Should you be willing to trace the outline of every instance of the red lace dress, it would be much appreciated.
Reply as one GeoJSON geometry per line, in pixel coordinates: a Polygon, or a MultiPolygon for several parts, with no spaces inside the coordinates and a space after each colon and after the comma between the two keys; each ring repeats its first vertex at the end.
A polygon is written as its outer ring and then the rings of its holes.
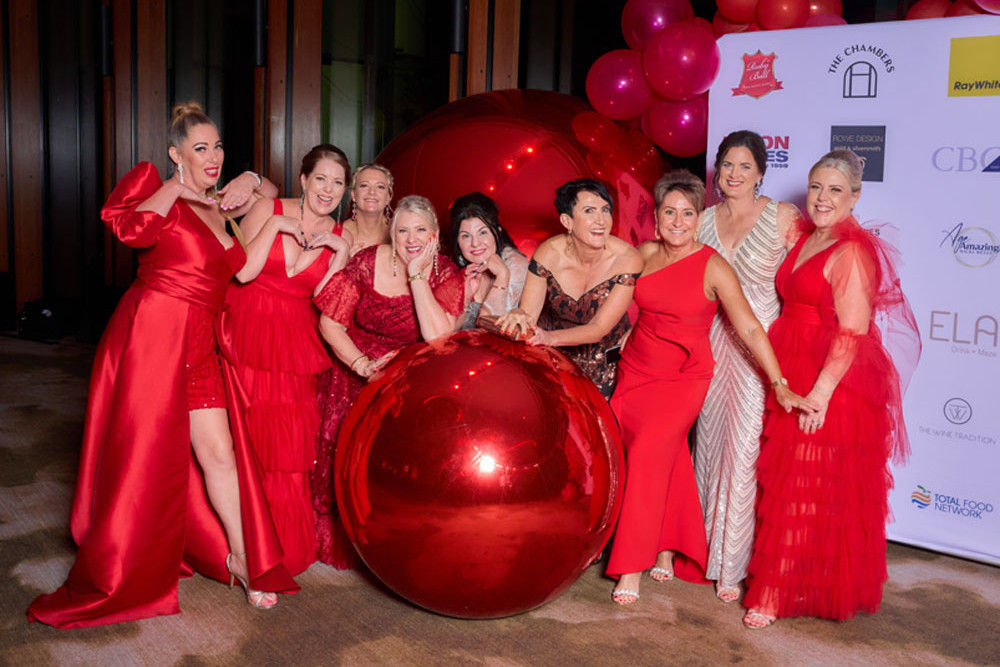
{"type": "MultiPolygon", "coordinates": [[[[36,598],[28,610],[29,619],[67,628],[94,626],[178,613],[178,578],[196,571],[221,581],[230,580],[224,564],[228,548],[226,534],[210,502],[190,444],[189,409],[225,407],[227,403],[212,325],[223,303],[228,282],[247,259],[241,246],[234,241],[226,249],[186,202],[179,199],[165,216],[135,208],[158,190],[162,183],[154,165],[143,161],[120,180],[102,210],[102,218],[120,241],[139,250],[137,278],[119,303],[106,328],[95,355],[70,529],[79,549],[65,584],[53,593],[36,598]]],[[[242,519],[251,586],[259,590],[291,592],[299,590],[281,562],[281,553],[266,503],[262,501],[257,463],[237,430],[233,432],[241,499],[242,519]]]]}
{"type": "MultiPolygon", "coordinates": [[[[410,295],[387,297],[376,291],[374,285],[375,260],[378,246],[371,246],[360,251],[352,258],[344,269],[333,276],[314,301],[324,314],[346,327],[348,335],[362,352],[372,359],[420,341],[420,332],[413,300],[410,295]]],[[[345,416],[364,385],[364,380],[340,363],[335,362],[334,367],[320,377],[319,398],[322,422],[312,483],[319,560],[341,569],[357,566],[358,558],[348,539],[337,514],[333,484],[333,468],[337,438],[345,416]]],[[[461,316],[464,303],[464,276],[451,260],[442,255],[438,257],[438,271],[430,276],[429,283],[438,302],[450,315],[461,316]]]]}
{"type": "Polygon", "coordinates": [[[887,578],[885,523],[889,513],[887,494],[893,483],[887,464],[891,455],[901,462],[908,449],[902,416],[899,374],[883,344],[876,320],[893,308],[903,313],[888,330],[917,330],[881,242],[851,219],[834,228],[839,241],[795,267],[807,234],[799,242],[777,272],[776,284],[785,304],[768,335],[791,389],[804,396],[809,392],[822,368],[846,370],[831,396],[823,427],[810,436],[799,429],[796,412],[785,413],[770,395],[757,470],[759,486],[756,529],[745,606],[781,617],[807,615],[835,619],[851,618],[857,611],[876,612],[880,605],[883,585],[887,578]],[[858,335],[840,327],[840,319],[865,314],[870,306],[872,313],[867,331],[858,335]]]}
{"type": "MultiPolygon", "coordinates": [[[[263,471],[264,490],[284,553],[284,564],[291,574],[299,574],[315,561],[316,547],[309,478],[315,457],[315,444],[320,422],[316,395],[318,375],[332,364],[318,332],[319,312],[311,301],[315,287],[327,272],[332,252],[327,248],[303,271],[291,277],[287,276],[283,234],[278,234],[272,245],[261,273],[248,284],[231,283],[227,295],[227,309],[223,312],[220,340],[225,363],[232,367],[239,389],[234,392],[234,415],[245,420],[250,442],[263,471]]],[[[282,214],[281,200],[274,199],[274,215],[282,214]]]]}
{"type": "Polygon", "coordinates": [[[613,576],[642,571],[654,565],[659,551],[676,550],[676,574],[692,581],[702,582],[707,555],[704,521],[688,445],[688,434],[704,401],[713,374],[714,364],[708,331],[720,304],[704,295],[704,277],[707,263],[716,252],[707,245],[685,258],[638,279],[634,298],[640,310],[637,323],[626,345],[619,366],[619,379],[610,403],[621,427],[626,454],[626,477],[622,508],[606,572],[613,576]],[[679,567],[690,560],[690,567],[679,567]]]}

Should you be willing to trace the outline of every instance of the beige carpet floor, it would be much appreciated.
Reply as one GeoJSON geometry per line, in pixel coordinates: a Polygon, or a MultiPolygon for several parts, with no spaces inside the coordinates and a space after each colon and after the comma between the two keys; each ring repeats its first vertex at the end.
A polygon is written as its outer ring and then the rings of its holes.
{"type": "Polygon", "coordinates": [[[0,663],[8,665],[480,665],[491,667],[530,665],[908,665],[1000,665],[1000,569],[900,545],[889,547],[889,575],[882,612],[841,623],[808,618],[784,620],[764,631],[748,631],[741,626],[741,607],[717,602],[710,588],[676,581],[662,584],[644,580],[641,601],[625,609],[610,602],[611,581],[593,566],[562,596],[536,611],[500,620],[459,620],[428,613],[393,595],[368,574],[315,565],[298,578],[302,593],[282,597],[279,608],[264,613],[245,606],[240,593],[198,576],[180,582],[181,615],[81,630],[59,630],[26,621],[25,609],[34,596],[58,587],[70,567],[74,551],[67,526],[92,348],[69,341],[50,345],[0,337],[0,565],[4,574],[0,588],[0,663]]]}

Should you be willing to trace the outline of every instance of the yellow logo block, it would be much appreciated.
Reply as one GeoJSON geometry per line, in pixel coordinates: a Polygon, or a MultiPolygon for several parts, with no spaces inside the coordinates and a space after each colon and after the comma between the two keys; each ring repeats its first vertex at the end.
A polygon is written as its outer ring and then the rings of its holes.
{"type": "Polygon", "coordinates": [[[989,96],[1000,96],[1000,35],[981,36],[956,38],[951,39],[948,92],[948,97],[989,96]]]}

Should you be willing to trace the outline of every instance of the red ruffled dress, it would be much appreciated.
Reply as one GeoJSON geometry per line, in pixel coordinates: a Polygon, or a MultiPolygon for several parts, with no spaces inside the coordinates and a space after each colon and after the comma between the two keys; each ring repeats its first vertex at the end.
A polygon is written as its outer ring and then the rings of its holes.
{"type": "MultiPolygon", "coordinates": [[[[186,202],[178,200],[166,216],[134,209],[158,190],[162,183],[154,165],[143,161],[119,182],[102,210],[102,219],[121,241],[140,250],[138,276],[119,303],[106,328],[95,355],[70,529],[79,549],[65,584],[53,593],[36,598],[28,610],[29,619],[64,628],[86,627],[178,613],[177,578],[198,572],[221,581],[230,580],[224,564],[228,549],[225,532],[207,497],[204,481],[191,447],[189,410],[226,407],[227,403],[213,329],[229,281],[247,257],[236,241],[226,249],[186,202]]],[[[281,562],[281,552],[266,503],[261,496],[258,465],[237,428],[233,433],[240,488],[242,521],[252,588],[289,593],[299,590],[281,562]]]]}
{"type": "MultiPolygon", "coordinates": [[[[317,399],[318,374],[331,367],[331,361],[318,332],[319,313],[312,300],[314,290],[327,271],[332,252],[327,248],[303,271],[291,277],[287,276],[283,233],[274,240],[261,273],[248,284],[231,283],[227,295],[227,308],[223,313],[220,339],[224,362],[232,367],[238,386],[234,394],[234,414],[245,420],[250,442],[263,471],[264,490],[284,554],[284,564],[292,575],[299,574],[315,561],[316,545],[309,478],[315,458],[315,445],[320,423],[317,399]]],[[[274,215],[282,214],[281,200],[274,199],[274,215]]]]}
{"type": "MultiPolygon", "coordinates": [[[[409,294],[391,297],[380,294],[374,288],[375,262],[378,246],[371,246],[358,252],[341,272],[335,273],[314,301],[322,313],[344,326],[355,345],[371,359],[420,341],[420,331],[413,299],[409,294]]],[[[336,445],[342,423],[366,381],[338,361],[320,377],[319,398],[322,420],[312,483],[319,560],[341,569],[355,567],[359,560],[338,517],[334,489],[334,462],[336,445]]],[[[438,255],[438,270],[430,274],[429,283],[438,302],[448,313],[460,317],[464,307],[464,275],[447,256],[438,255]]]]}
{"type": "Polygon", "coordinates": [[[884,314],[894,312],[895,331],[909,331],[919,351],[915,322],[903,298],[884,244],[851,219],[835,227],[837,242],[795,267],[807,234],[797,244],[777,273],[776,284],[785,304],[768,335],[791,389],[804,396],[810,391],[823,366],[848,366],[831,397],[823,426],[811,436],[799,430],[797,412],[785,413],[770,395],[757,473],[759,485],[756,530],[744,605],[778,617],[806,615],[834,619],[849,619],[858,611],[877,612],[887,576],[885,524],[889,514],[887,494],[893,483],[887,460],[903,461],[908,450],[906,431],[903,423],[899,374],[883,344],[876,320],[884,314]],[[857,335],[840,328],[838,313],[846,317],[853,303],[871,303],[873,312],[867,332],[857,335]]]}

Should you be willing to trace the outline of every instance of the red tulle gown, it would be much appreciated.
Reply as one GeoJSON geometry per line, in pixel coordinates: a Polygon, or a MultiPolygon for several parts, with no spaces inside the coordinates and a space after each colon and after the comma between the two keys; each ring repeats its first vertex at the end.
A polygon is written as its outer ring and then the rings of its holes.
{"type": "Polygon", "coordinates": [[[706,533],[687,438],[707,393],[714,367],[708,334],[719,303],[704,296],[704,276],[707,263],[716,252],[706,245],[685,258],[638,279],[634,293],[640,314],[622,355],[617,386],[610,402],[621,428],[626,455],[626,477],[622,508],[606,572],[613,576],[643,571],[653,566],[660,551],[671,550],[678,553],[676,573],[701,584],[707,557],[706,533]]]}
{"type": "MultiPolygon", "coordinates": [[[[372,360],[421,340],[413,299],[410,295],[387,297],[376,291],[374,286],[375,260],[378,246],[371,246],[358,252],[341,272],[334,274],[314,302],[325,315],[346,327],[348,334],[359,349],[372,360]]],[[[319,560],[341,569],[355,567],[359,561],[338,517],[334,489],[334,462],[336,445],[341,426],[351,406],[366,382],[343,364],[335,362],[333,368],[320,376],[319,397],[322,421],[312,482],[319,560]]],[[[429,281],[437,302],[451,315],[461,316],[464,306],[464,276],[446,256],[438,256],[438,270],[430,274],[429,281]]]]}
{"type": "MultiPolygon", "coordinates": [[[[226,249],[188,205],[179,199],[165,218],[153,212],[138,212],[134,209],[162,185],[154,165],[142,162],[129,172],[116,187],[102,210],[102,218],[121,241],[140,250],[137,279],[123,296],[98,345],[91,380],[78,478],[71,516],[71,531],[80,551],[64,585],[53,593],[36,598],[28,610],[29,619],[67,628],[107,624],[178,613],[177,579],[196,571],[221,581],[229,581],[224,561],[229,550],[226,535],[210,503],[190,443],[189,409],[226,407],[227,403],[212,327],[232,275],[245,263],[245,254],[238,242],[226,249]]],[[[256,462],[241,439],[234,433],[241,492],[241,509],[252,587],[267,591],[293,592],[299,590],[281,563],[281,551],[260,486],[256,462]]]]}
{"type": "Polygon", "coordinates": [[[770,330],[770,340],[792,391],[806,396],[824,365],[850,364],[831,397],[823,426],[812,436],[800,431],[796,412],[786,413],[770,397],[757,473],[759,484],[756,531],[744,605],[778,617],[807,615],[835,619],[851,618],[858,611],[877,612],[887,576],[885,524],[889,511],[886,495],[893,482],[886,463],[891,455],[902,461],[907,447],[902,417],[899,377],[872,317],[867,333],[855,334],[840,329],[837,308],[844,314],[850,292],[873,304],[876,314],[890,301],[905,305],[898,287],[879,293],[886,265],[880,258],[880,243],[852,220],[837,225],[838,242],[795,266],[807,236],[803,237],[777,272],[776,285],[785,302],[782,312],[770,330]]]}
{"type": "MultiPolygon", "coordinates": [[[[251,446],[261,466],[265,493],[284,554],[284,564],[292,575],[299,574],[315,561],[316,547],[310,483],[320,422],[317,399],[318,375],[332,364],[318,332],[318,311],[311,300],[315,287],[327,272],[332,252],[327,248],[303,271],[291,277],[287,276],[283,234],[279,234],[273,242],[261,273],[248,284],[231,283],[227,296],[227,308],[223,313],[221,341],[224,364],[230,366],[239,386],[233,393],[234,414],[245,420],[251,446]]],[[[274,215],[282,214],[282,200],[274,199],[274,215]]]]}

